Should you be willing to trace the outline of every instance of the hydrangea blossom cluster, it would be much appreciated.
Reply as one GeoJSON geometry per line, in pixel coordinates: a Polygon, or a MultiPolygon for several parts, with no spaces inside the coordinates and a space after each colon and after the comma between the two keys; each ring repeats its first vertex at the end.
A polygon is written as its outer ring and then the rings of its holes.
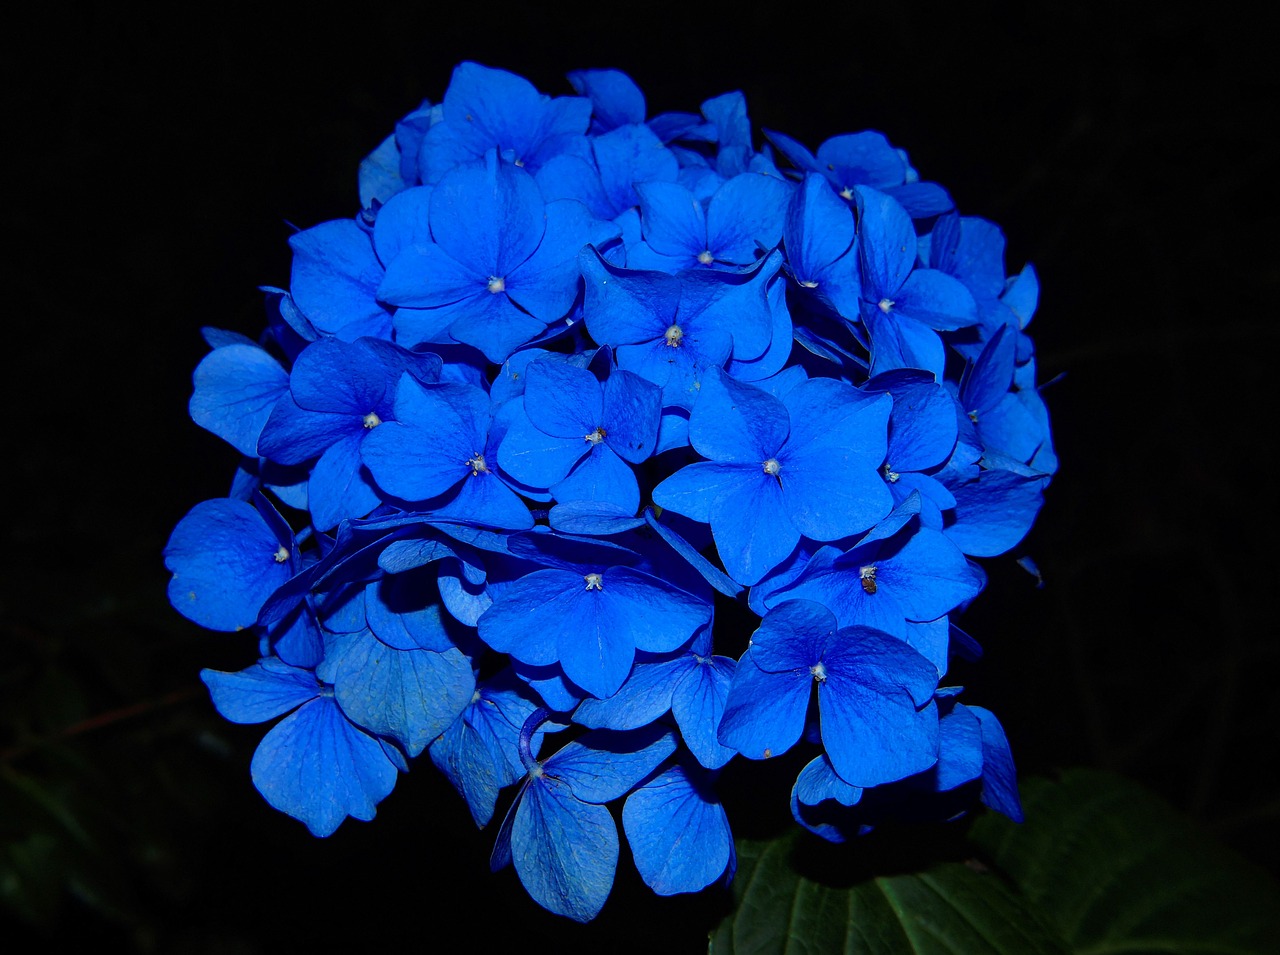
{"type": "Polygon", "coordinates": [[[954,817],[980,801],[1017,819],[1020,812],[1010,751],[998,720],[945,682],[950,657],[980,652],[953,621],[986,579],[974,559],[1006,553],[1030,528],[1056,464],[1027,328],[1038,300],[1035,271],[1005,272],[1002,232],[987,220],[963,215],[878,132],[838,135],[811,149],[775,131],[754,139],[740,92],[708,99],[697,113],[648,116],[641,90],[617,70],[571,73],[574,96],[549,97],[510,72],[462,63],[439,104],[423,103],[360,166],[360,212],[295,234],[290,288],[268,290],[270,325],[259,340],[206,329],[211,351],[195,371],[191,417],[245,456],[227,497],[198,504],[176,526],[165,552],[172,605],[205,628],[256,632],[260,658],[239,672],[203,671],[216,708],[231,722],[274,722],[252,758],[252,780],[270,804],[326,837],[348,817],[366,820],[423,751],[457,788],[480,827],[505,806],[492,857],[494,869],[510,864],[540,905],[583,922],[596,916],[613,886],[622,830],[641,878],[660,895],[696,891],[731,878],[736,861],[717,781],[727,763],[799,755],[790,802],[797,823],[837,842],[893,817],[954,817]]]}

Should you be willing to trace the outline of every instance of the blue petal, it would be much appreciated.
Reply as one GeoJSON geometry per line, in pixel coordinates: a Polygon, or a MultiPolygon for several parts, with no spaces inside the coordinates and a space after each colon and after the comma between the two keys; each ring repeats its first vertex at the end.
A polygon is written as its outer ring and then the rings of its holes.
{"type": "Polygon", "coordinates": [[[839,630],[823,660],[827,675],[818,692],[823,744],[835,770],[847,783],[866,788],[901,779],[930,768],[938,759],[938,718],[936,705],[931,702],[917,710],[921,698],[928,699],[937,681],[936,667],[900,640],[869,628],[857,626],[839,630]]]}
{"type": "Polygon", "coordinates": [[[388,575],[366,587],[365,614],[369,628],[380,641],[398,650],[418,649],[444,652],[455,647],[445,627],[439,604],[434,601],[434,589],[431,585],[435,575],[430,569],[388,575]]]}
{"type": "Polygon", "coordinates": [[[784,235],[789,267],[796,281],[807,287],[821,287],[821,278],[833,263],[845,256],[853,245],[856,232],[851,207],[834,194],[825,179],[819,175],[809,173],[791,197],[786,219],[784,235]]]}
{"type": "Polygon", "coordinates": [[[612,887],[619,849],[616,826],[607,808],[578,801],[568,791],[543,777],[530,783],[516,809],[510,839],[511,854],[522,884],[537,903],[552,912],[582,922],[590,921],[601,909],[612,887]]]}
{"type": "Polygon", "coordinates": [[[616,693],[605,699],[584,699],[574,713],[574,722],[592,728],[602,728],[622,730],[633,729],[652,723],[671,709],[673,690],[683,674],[695,664],[685,653],[674,659],[636,665],[627,680],[616,693]]]}
{"type": "Polygon", "coordinates": [[[604,131],[625,125],[644,122],[646,107],[644,96],[631,78],[616,69],[574,71],[568,74],[568,79],[575,91],[591,99],[594,122],[604,131]]]}
{"type": "Polygon", "coordinates": [[[983,803],[1004,814],[1015,822],[1021,822],[1024,818],[1018,791],[1016,772],[1007,738],[1001,725],[993,713],[983,707],[969,706],[969,710],[979,719],[981,726],[983,762],[983,803]]]}
{"type": "Polygon", "coordinates": [[[550,488],[557,502],[586,501],[604,502],[634,514],[640,503],[639,487],[634,472],[606,443],[591,448],[567,477],[550,488]]]}
{"type": "Polygon", "coordinates": [[[318,330],[349,340],[365,335],[389,337],[390,315],[377,301],[376,293],[383,277],[383,269],[374,252],[369,237],[353,220],[339,220],[325,223],[294,235],[289,242],[294,254],[290,288],[293,301],[318,330]]]}
{"type": "Polygon", "coordinates": [[[251,762],[251,776],[256,787],[273,807],[302,821],[315,836],[331,835],[347,816],[366,821],[373,819],[377,804],[391,792],[398,772],[376,739],[349,723],[331,696],[309,701],[274,727],[260,743],[251,762]]]}
{"type": "MultiPolygon", "coordinates": [[[[404,250],[390,263],[377,291],[378,298],[392,305],[422,309],[434,309],[455,303],[474,300],[490,294],[488,288],[490,269],[472,262],[460,262],[436,244],[428,242],[411,246],[404,250]]],[[[398,316],[395,322],[398,331],[403,326],[398,316]]]]}
{"type": "Polygon", "coordinates": [[[866,530],[892,510],[892,497],[877,471],[885,456],[891,400],[884,396],[874,399],[837,380],[820,378],[808,380],[788,392],[784,400],[790,415],[791,434],[778,456],[782,466],[779,474],[787,515],[800,532],[816,540],[835,540],[866,530]]]}
{"type": "Polygon", "coordinates": [[[808,670],[779,673],[766,673],[755,664],[750,648],[740,660],[735,671],[718,732],[720,742],[735,749],[750,759],[765,759],[785,752],[798,742],[803,730],[813,679],[808,670]]]}
{"type": "Polygon", "coordinates": [[[493,758],[480,733],[466,721],[464,713],[441,736],[430,744],[429,751],[433,764],[444,773],[463,796],[477,826],[484,827],[491,820],[500,788],[493,758]]]}
{"type": "Polygon", "coordinates": [[[607,429],[605,441],[623,459],[634,464],[642,462],[653,453],[661,418],[661,392],[659,388],[635,374],[619,369],[613,369],[603,387],[603,422],[607,429]]]}
{"type": "Polygon", "coordinates": [[[200,677],[209,689],[214,706],[225,719],[235,723],[247,724],[264,722],[281,715],[318,696],[320,689],[313,672],[287,665],[273,658],[266,658],[239,672],[226,672],[209,669],[201,670],[200,677]]]}
{"type": "Polygon", "coordinates": [[[597,426],[593,423],[587,430],[568,437],[553,437],[534,425],[526,413],[524,399],[520,398],[507,405],[508,426],[498,450],[497,461],[500,468],[518,482],[531,488],[549,488],[565,478],[579,460],[590,451],[591,444],[583,439],[597,426]]]}
{"type": "Polygon", "coordinates": [[[728,180],[714,195],[707,209],[707,226],[708,246],[717,260],[742,265],[752,265],[756,260],[758,250],[772,250],[781,241],[784,219],[792,187],[783,180],[753,173],[745,173],[728,180]]]}
{"type": "Polygon", "coordinates": [[[859,185],[854,190],[860,212],[859,246],[862,266],[862,276],[868,301],[876,302],[884,298],[892,299],[907,278],[915,264],[917,243],[916,236],[910,217],[897,202],[885,194],[859,185]]]}
{"type": "Polygon", "coordinates": [[[328,530],[336,526],[342,519],[362,518],[381,503],[378,495],[367,479],[367,473],[362,466],[361,450],[364,439],[362,432],[343,437],[324,452],[314,466],[308,484],[308,501],[314,525],[318,530],[328,530]]]}
{"type": "Polygon", "coordinates": [[[752,636],[751,649],[753,663],[767,673],[781,673],[807,671],[821,660],[822,653],[830,634],[836,629],[837,619],[832,610],[820,603],[805,599],[789,599],[770,610],[752,636]]]}
{"type": "Polygon", "coordinates": [[[592,339],[602,344],[614,346],[647,342],[662,338],[668,328],[674,321],[680,300],[680,283],[675,277],[656,272],[617,269],[604,261],[596,250],[588,248],[579,253],[579,266],[585,281],[584,319],[592,339]]]}
{"type": "Polygon", "coordinates": [[[815,806],[826,800],[834,800],[845,806],[852,806],[860,800],[863,790],[846,782],[836,773],[827,756],[823,754],[806,765],[797,778],[793,788],[793,798],[801,804],[815,806]]]}
{"type": "Polygon", "coordinates": [[[766,574],[785,560],[800,541],[801,535],[789,518],[781,487],[775,478],[761,471],[747,475],[743,483],[711,506],[711,527],[718,554],[726,570],[738,583],[749,586],[758,583],[766,574]]]}
{"type": "Polygon", "coordinates": [[[675,740],[670,732],[659,727],[651,726],[629,731],[595,730],[566,745],[542,763],[547,774],[567,783],[576,799],[591,803],[602,804],[623,796],[675,751],[675,740]]]}
{"type": "Polygon", "coordinates": [[[627,125],[594,138],[592,147],[603,185],[615,214],[639,203],[638,184],[675,180],[679,172],[679,166],[675,155],[667,149],[650,129],[642,125],[627,125]]]}
{"type": "Polygon", "coordinates": [[[644,651],[659,653],[672,651],[688,642],[695,632],[710,621],[711,609],[710,604],[663,580],[629,568],[617,567],[608,569],[603,576],[603,584],[608,601],[616,601],[628,622],[628,630],[637,648],[644,651]]]}
{"type": "Polygon", "coordinates": [[[546,666],[559,660],[557,644],[562,632],[566,643],[572,643],[585,616],[584,609],[579,606],[583,598],[596,596],[597,592],[585,590],[583,575],[563,570],[540,570],[527,575],[511,583],[478,622],[479,636],[492,648],[535,666],[546,666]]]}
{"type": "Polygon", "coordinates": [[[696,662],[677,684],[671,696],[671,708],[686,745],[700,764],[708,769],[719,769],[729,761],[736,752],[720,743],[717,731],[724,713],[729,690],[737,662],[724,657],[709,657],[696,662]]]}
{"type": "Polygon", "coordinates": [[[431,241],[429,225],[429,203],[432,190],[431,186],[417,186],[399,192],[385,201],[378,211],[373,234],[375,251],[384,265],[389,265],[404,250],[414,245],[426,244],[431,241]]]}
{"type": "Polygon", "coordinates": [[[704,379],[699,397],[690,417],[690,442],[698,453],[719,463],[750,464],[759,466],[777,454],[788,434],[789,420],[787,410],[781,401],[759,388],[740,382],[713,368],[704,379]]]}
{"type": "Polygon", "coordinates": [[[660,255],[693,260],[708,249],[706,219],[701,205],[688,189],[674,182],[642,182],[637,185],[643,233],[647,245],[660,255]]]}
{"type": "Polygon", "coordinates": [[[1043,502],[1043,488],[1047,482],[1045,478],[1025,476],[1002,470],[982,472],[977,480],[949,486],[956,499],[955,522],[947,527],[945,533],[966,554],[977,557],[998,556],[1016,545],[1028,532],[1043,502]]]}
{"type": "Polygon", "coordinates": [[[624,805],[623,823],[637,868],[645,882],[660,896],[699,891],[723,875],[732,855],[732,837],[726,813],[707,784],[699,785],[679,766],[674,766],[631,794],[624,805]]]}
{"type": "Polygon", "coordinates": [[[168,586],[169,601],[183,615],[208,629],[232,631],[253,625],[266,599],[292,576],[291,562],[276,559],[282,548],[287,554],[292,544],[279,540],[251,504],[229,499],[216,499],[196,505],[175,527],[164,550],[165,565],[174,575],[168,586]]]}
{"type": "Polygon", "coordinates": [[[603,401],[601,385],[589,371],[562,362],[539,361],[530,363],[526,370],[524,407],[530,421],[540,430],[553,437],[582,439],[603,423],[603,401]]]}
{"type": "Polygon", "coordinates": [[[578,264],[578,253],[594,238],[599,241],[593,216],[586,206],[576,200],[565,199],[546,203],[545,232],[537,249],[526,261],[507,272],[506,291],[521,308],[548,324],[565,316],[572,308],[580,290],[581,280],[578,264]]]}
{"type": "Polygon", "coordinates": [[[411,757],[418,755],[431,740],[447,729],[470,701],[475,688],[474,678],[469,661],[456,648],[440,653],[424,650],[395,650],[367,633],[346,643],[333,675],[336,699],[351,720],[373,733],[393,738],[401,743],[411,757]]]}
{"type": "Polygon", "coordinates": [[[194,391],[189,404],[189,412],[195,423],[225,440],[243,454],[256,457],[259,436],[276,402],[288,389],[288,376],[272,356],[256,345],[232,344],[214,350],[201,361],[194,373],[194,391]]]}
{"type": "Polygon", "coordinates": [[[495,277],[503,277],[533,255],[543,237],[545,204],[534,180],[527,172],[511,163],[503,162],[491,151],[482,164],[463,166],[441,178],[430,197],[430,221],[432,236],[443,252],[458,262],[495,277]]]}

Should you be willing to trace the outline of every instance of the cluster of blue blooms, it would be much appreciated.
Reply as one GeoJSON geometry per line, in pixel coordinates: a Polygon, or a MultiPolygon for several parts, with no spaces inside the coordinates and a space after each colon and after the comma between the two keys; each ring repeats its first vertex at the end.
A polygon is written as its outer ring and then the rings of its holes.
{"type": "Polygon", "coordinates": [[[255,630],[261,659],[240,672],[203,671],[216,708],[235,723],[275,722],[252,758],[252,781],[271,804],[325,837],[349,816],[366,821],[423,750],[462,794],[478,826],[491,822],[502,788],[516,786],[492,852],[495,869],[510,863],[538,904],[583,922],[597,915],[613,884],[622,828],[641,877],[658,894],[690,892],[733,877],[734,846],[716,780],[728,761],[804,753],[790,801],[797,822],[835,842],[901,815],[954,816],[981,802],[1020,817],[1010,750],[996,717],[942,684],[951,655],[980,652],[951,619],[984,588],[976,558],[1004,554],[1028,532],[1056,464],[1026,328],[1038,299],[1033,269],[1006,276],[1002,233],[990,222],[958,214],[943,188],[919,178],[902,153],[875,131],[833,137],[815,151],[775,131],[756,149],[740,92],[705,101],[699,113],[646,116],[646,101],[631,79],[612,69],[570,74],[577,96],[548,97],[509,72],[462,63],[440,104],[422,104],[360,167],[361,212],[295,234],[290,289],[268,289],[270,325],[259,341],[215,329],[194,378],[191,417],[245,455],[227,498],[201,502],[176,526],[165,552],[173,606],[212,630],[255,630]]]}

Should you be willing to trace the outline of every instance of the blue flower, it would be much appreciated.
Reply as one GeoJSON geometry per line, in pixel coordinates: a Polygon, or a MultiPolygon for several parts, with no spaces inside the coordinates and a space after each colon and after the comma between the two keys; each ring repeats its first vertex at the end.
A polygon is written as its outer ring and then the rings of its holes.
{"type": "Polygon", "coordinates": [[[886,429],[891,402],[886,396],[872,397],[834,379],[810,379],[787,392],[781,399],[715,371],[706,378],[690,419],[690,439],[694,449],[707,460],[686,466],[654,488],[654,502],[710,526],[721,559],[730,576],[743,584],[755,584],[790,555],[803,536],[816,540],[838,540],[868,528],[891,510],[892,498],[877,473],[887,445],[886,429]]]}
{"type": "Polygon", "coordinates": [[[678,585],[620,563],[612,565],[584,549],[581,564],[537,570],[517,579],[494,595],[494,603],[478,621],[479,635],[490,647],[535,667],[558,663],[570,680],[599,699],[615,694],[631,670],[636,649],[654,653],[671,652],[691,640],[696,631],[710,621],[711,605],[678,585]]]}
{"type": "Polygon", "coordinates": [[[601,241],[590,212],[581,203],[568,199],[545,202],[532,175],[489,151],[482,163],[457,167],[440,179],[429,195],[429,237],[404,249],[391,261],[377,291],[378,299],[397,306],[395,325],[398,339],[407,344],[438,340],[445,335],[480,349],[491,361],[500,362],[570,311],[581,287],[576,261],[579,250],[591,240],[601,241]]]}
{"type": "Polygon", "coordinates": [[[260,510],[242,500],[216,499],[197,505],[177,524],[164,549],[165,564],[172,574],[168,589],[169,601],[181,613],[198,624],[216,630],[231,631],[253,626],[266,599],[292,576],[300,566],[300,556],[289,528],[264,499],[259,499],[260,510]]]}
{"type": "Polygon", "coordinates": [[[257,723],[290,713],[267,733],[255,752],[250,769],[254,784],[272,806],[302,821],[317,836],[330,836],[347,816],[367,821],[374,817],[377,804],[390,793],[395,784],[398,762],[376,738],[349,721],[334,699],[332,688],[318,682],[313,673],[267,658],[236,674],[206,669],[201,674],[221,715],[236,723],[257,723]]]}
{"type": "Polygon", "coordinates": [[[792,600],[779,605],[764,618],[735,672],[719,733],[721,741],[752,759],[768,758],[788,751],[802,736],[813,685],[817,683],[822,745],[834,769],[845,782],[860,788],[872,787],[924,771],[938,760],[938,713],[932,699],[938,676],[933,665],[904,643],[880,631],[860,625],[838,629],[835,616],[815,601],[792,600]]]}
{"type": "Polygon", "coordinates": [[[557,502],[583,501],[608,503],[628,514],[634,514],[641,502],[638,484],[630,465],[640,464],[652,454],[657,439],[661,409],[660,388],[632,373],[614,368],[602,384],[588,371],[561,362],[535,361],[526,366],[524,399],[518,401],[497,456],[503,470],[526,486],[549,489],[557,502]]]}
{"type": "Polygon", "coordinates": [[[544,710],[530,717],[522,731],[521,750],[527,770],[526,779],[504,821],[490,861],[495,871],[513,861],[521,881],[535,901],[551,911],[584,922],[596,917],[612,886],[619,849],[616,824],[604,804],[622,797],[654,769],[675,749],[670,733],[640,730],[625,734],[599,730],[570,743],[542,761],[534,759],[530,753],[531,733],[546,716],[544,710]]]}
{"type": "Polygon", "coordinates": [[[404,501],[427,502],[438,512],[462,515],[482,525],[517,530],[533,526],[526,506],[490,467],[497,457],[497,446],[491,435],[490,404],[483,391],[470,385],[449,383],[423,385],[405,375],[395,391],[395,420],[386,423],[367,438],[360,452],[379,487],[404,501]]]}
{"type": "Polygon", "coordinates": [[[775,320],[767,296],[768,284],[781,266],[781,256],[770,255],[751,271],[740,275],[709,271],[685,272],[677,277],[658,272],[616,269],[590,249],[582,251],[579,263],[587,284],[583,318],[593,339],[616,349],[617,365],[662,387],[662,405],[692,408],[702,381],[711,369],[723,367],[731,357],[741,362],[761,358],[770,348],[775,320]]]}
{"type": "Polygon", "coordinates": [[[570,147],[587,131],[591,110],[591,100],[578,97],[551,98],[541,94],[526,80],[511,73],[466,61],[456,67],[443,99],[441,119],[428,129],[418,150],[418,173],[424,183],[436,183],[454,169],[495,150],[509,164],[518,164],[534,171],[549,159],[570,147]]]}

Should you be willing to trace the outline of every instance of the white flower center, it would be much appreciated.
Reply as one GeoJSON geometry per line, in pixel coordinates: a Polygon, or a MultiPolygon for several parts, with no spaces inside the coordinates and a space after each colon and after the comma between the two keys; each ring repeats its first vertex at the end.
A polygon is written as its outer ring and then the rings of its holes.
{"type": "Polygon", "coordinates": [[[775,458],[771,458],[763,462],[762,466],[764,473],[777,477],[780,473],[781,467],[780,462],[775,458]]]}
{"type": "Polygon", "coordinates": [[[808,288],[810,289],[818,287],[819,282],[808,280],[800,280],[799,283],[802,287],[808,288]]]}
{"type": "Polygon", "coordinates": [[[852,200],[854,196],[851,188],[846,186],[840,191],[839,195],[843,198],[847,200],[852,200]]]}
{"type": "Polygon", "coordinates": [[[668,347],[679,347],[683,336],[683,331],[678,325],[672,324],[664,334],[665,342],[668,347]]]}
{"type": "Polygon", "coordinates": [[[283,545],[281,545],[273,556],[276,563],[284,563],[290,558],[289,550],[283,545]]]}
{"type": "Polygon", "coordinates": [[[900,479],[900,474],[892,470],[890,465],[887,461],[882,467],[881,471],[886,481],[890,483],[895,483],[900,479]]]}
{"type": "Polygon", "coordinates": [[[887,298],[884,298],[879,301],[878,306],[882,312],[887,314],[893,307],[895,302],[887,298]]]}
{"type": "Polygon", "coordinates": [[[584,576],[585,585],[585,589],[589,591],[594,590],[603,591],[603,582],[602,575],[598,573],[591,573],[584,576]]]}
{"type": "Polygon", "coordinates": [[[818,662],[811,667],[810,671],[816,681],[821,682],[825,682],[827,675],[824,665],[820,662],[818,662]]]}
{"type": "Polygon", "coordinates": [[[475,453],[472,457],[467,459],[465,463],[471,467],[473,476],[482,473],[488,473],[488,468],[482,453],[475,453]]]}
{"type": "Polygon", "coordinates": [[[712,253],[708,250],[705,250],[698,254],[697,258],[698,262],[704,265],[711,264],[714,260],[712,253]]]}
{"type": "Polygon", "coordinates": [[[607,433],[605,429],[601,427],[597,427],[594,431],[584,436],[584,440],[590,442],[593,446],[598,444],[605,438],[607,433]]]}
{"type": "Polygon", "coordinates": [[[363,417],[362,421],[364,429],[372,429],[381,424],[383,422],[378,415],[371,411],[363,417]]]}
{"type": "Polygon", "coordinates": [[[497,293],[505,291],[505,281],[504,277],[494,276],[490,276],[487,283],[487,290],[491,293],[497,293]]]}

